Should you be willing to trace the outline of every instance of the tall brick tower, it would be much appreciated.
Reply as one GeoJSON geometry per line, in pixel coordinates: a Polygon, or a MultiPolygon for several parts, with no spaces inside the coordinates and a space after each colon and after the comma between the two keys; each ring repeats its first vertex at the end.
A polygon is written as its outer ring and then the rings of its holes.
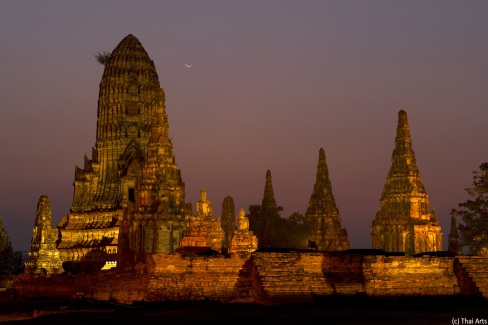
{"type": "Polygon", "coordinates": [[[395,144],[391,159],[392,163],[381,197],[381,209],[377,213],[372,225],[372,248],[377,249],[382,249],[389,252],[404,252],[408,255],[424,252],[442,250],[442,233],[434,211],[430,209],[430,204],[428,196],[425,191],[417,165],[410,135],[410,130],[406,111],[400,110],[398,114],[398,124],[396,133],[395,144]]]}
{"type": "Polygon", "coordinates": [[[221,220],[222,229],[224,230],[226,238],[225,240],[224,247],[228,248],[232,239],[232,237],[236,228],[235,224],[236,222],[236,218],[234,200],[230,195],[224,198],[222,205],[221,220]]]}
{"type": "MultiPolygon", "coordinates": [[[[69,214],[65,215],[58,225],[61,237],[58,246],[62,261],[84,262],[117,261],[119,225],[125,210],[140,197],[141,189],[139,184],[144,177],[147,183],[148,176],[143,174],[148,155],[155,155],[148,148],[152,130],[157,128],[158,138],[152,141],[164,141],[160,144],[153,144],[159,156],[159,160],[173,167],[169,176],[175,178],[174,182],[163,182],[159,180],[158,186],[176,186],[178,194],[178,207],[184,204],[184,185],[175,164],[170,142],[167,133],[167,120],[164,108],[164,93],[160,87],[157,73],[154,64],[137,38],[129,34],[115,48],[106,63],[100,85],[98,105],[96,142],[90,160],[85,156],[84,169],[76,167],[75,174],[73,203],[69,214]]],[[[165,213],[181,214],[168,208],[165,213]]],[[[156,200],[151,200],[152,204],[158,204],[156,200]]]]}
{"type": "MultiPolygon", "coordinates": [[[[169,136],[169,127],[164,105],[164,94],[161,88],[155,117],[150,129],[150,135],[142,165],[142,173],[136,180],[134,191],[134,197],[127,200],[120,223],[119,242],[119,255],[128,263],[136,262],[133,257],[140,256],[145,253],[173,253],[178,246],[186,229],[185,212],[185,185],[182,180],[181,173],[176,164],[171,140],[169,136]]],[[[124,175],[121,179],[122,185],[126,180],[124,175]]]]}
{"type": "Polygon", "coordinates": [[[274,192],[272,182],[271,170],[267,170],[266,175],[266,179],[264,192],[261,207],[261,212],[264,213],[268,211],[274,210],[278,208],[277,207],[276,201],[274,196],[274,192]]]}
{"type": "Polygon", "coordinates": [[[267,170],[266,175],[266,179],[262,202],[258,215],[258,218],[252,218],[249,220],[250,224],[250,229],[253,230],[256,235],[259,239],[259,248],[275,248],[279,240],[279,234],[277,231],[282,208],[276,204],[272,182],[271,170],[267,170]]]}
{"type": "Polygon", "coordinates": [[[309,240],[314,241],[318,250],[327,251],[337,251],[349,249],[349,242],[346,230],[342,226],[342,221],[333,195],[324,149],[320,147],[319,154],[319,159],[317,168],[316,181],[313,188],[313,192],[310,198],[308,207],[305,216],[307,220],[312,226],[309,236],[309,240]]]}

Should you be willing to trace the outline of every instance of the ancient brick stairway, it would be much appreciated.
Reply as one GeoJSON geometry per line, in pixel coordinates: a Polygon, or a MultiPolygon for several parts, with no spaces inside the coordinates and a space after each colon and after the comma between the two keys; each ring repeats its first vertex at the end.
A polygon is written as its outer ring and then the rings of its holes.
{"type": "Polygon", "coordinates": [[[468,292],[469,293],[482,296],[488,299],[488,257],[469,256],[463,257],[461,256],[456,258],[458,264],[461,268],[457,267],[461,274],[461,276],[465,276],[464,282],[464,286],[468,292]],[[470,279],[472,283],[468,283],[470,279]],[[467,275],[468,279],[465,279],[467,275]]]}
{"type": "Polygon", "coordinates": [[[265,253],[253,253],[253,280],[257,282],[257,287],[256,298],[258,302],[267,305],[312,302],[313,298],[309,289],[309,284],[304,278],[304,272],[303,267],[299,265],[300,255],[295,253],[284,253],[269,252],[265,253]]]}
{"type": "Polygon", "coordinates": [[[242,302],[253,301],[255,293],[253,287],[252,275],[253,271],[251,260],[247,260],[239,271],[238,275],[238,279],[236,283],[234,288],[236,292],[236,297],[235,302],[242,302]]]}
{"type": "Polygon", "coordinates": [[[270,305],[294,303],[311,303],[318,297],[333,295],[354,295],[365,292],[365,281],[362,266],[363,255],[355,254],[344,254],[340,252],[322,252],[305,254],[296,252],[259,252],[253,254],[252,260],[254,268],[252,276],[256,286],[257,302],[270,305]]]}

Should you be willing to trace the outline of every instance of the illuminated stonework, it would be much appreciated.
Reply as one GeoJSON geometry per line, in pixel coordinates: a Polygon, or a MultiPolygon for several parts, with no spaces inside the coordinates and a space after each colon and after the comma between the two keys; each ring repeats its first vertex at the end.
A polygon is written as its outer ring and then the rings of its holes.
{"type": "Polygon", "coordinates": [[[249,219],[245,215],[244,209],[240,209],[239,214],[237,221],[238,226],[233,235],[230,245],[229,249],[229,253],[251,253],[258,249],[258,240],[256,236],[249,229],[249,219]]]}
{"type": "Polygon", "coordinates": [[[181,240],[180,245],[182,247],[208,247],[218,252],[222,252],[226,236],[221,224],[220,218],[212,215],[212,207],[211,202],[207,200],[206,191],[202,189],[200,193],[200,200],[196,202],[197,215],[189,217],[188,229],[185,235],[181,240]]]}
{"type": "Polygon", "coordinates": [[[98,106],[96,143],[90,160],[85,156],[84,169],[76,167],[75,174],[73,202],[69,213],[59,222],[60,240],[58,247],[62,261],[91,262],[103,265],[108,261],[118,261],[119,227],[125,213],[124,222],[133,221],[134,225],[124,227],[128,230],[123,247],[136,251],[171,251],[172,232],[181,232],[181,226],[178,220],[174,226],[173,220],[181,217],[184,204],[184,187],[171,150],[171,142],[167,133],[167,118],[164,108],[164,93],[160,88],[158,77],[154,64],[137,38],[129,34],[117,46],[106,63],[100,85],[98,106]],[[148,147],[151,140],[154,121],[158,123],[159,138],[152,142],[153,149],[152,153],[148,147]],[[154,233],[156,228],[166,234],[158,237],[154,233]],[[158,212],[157,218],[149,217],[155,208],[158,212]]]}
{"type": "Polygon", "coordinates": [[[37,215],[32,237],[31,246],[25,266],[26,272],[41,275],[49,276],[55,274],[63,273],[62,263],[55,243],[58,237],[58,230],[52,225],[51,204],[48,196],[44,195],[40,197],[37,208],[37,215]]]}
{"type": "Polygon", "coordinates": [[[179,243],[187,226],[185,204],[185,186],[182,180],[180,171],[177,167],[171,141],[169,137],[167,116],[164,105],[164,94],[161,89],[156,110],[157,114],[150,128],[150,136],[143,160],[137,163],[142,165],[141,175],[136,180],[133,196],[126,203],[120,225],[119,244],[120,254],[123,255],[124,262],[133,263],[132,257],[146,253],[172,253],[179,247],[179,243]]]}
{"type": "Polygon", "coordinates": [[[212,216],[212,206],[211,202],[207,200],[207,193],[205,189],[200,190],[200,200],[196,202],[196,215],[201,218],[210,217],[212,216]]]}
{"type": "Polygon", "coordinates": [[[104,266],[103,266],[101,270],[103,271],[112,269],[113,268],[117,267],[117,262],[115,261],[107,261],[104,266]]]}
{"type": "Polygon", "coordinates": [[[400,110],[398,116],[398,123],[395,141],[395,148],[392,154],[392,163],[380,201],[381,209],[377,213],[372,225],[372,245],[374,249],[382,249],[388,252],[404,252],[408,255],[430,251],[442,251],[442,233],[434,211],[430,209],[430,204],[428,196],[425,191],[417,166],[410,135],[410,131],[406,111],[400,110]]]}
{"type": "Polygon", "coordinates": [[[347,232],[342,226],[342,220],[340,215],[332,192],[332,188],[329,176],[324,149],[320,147],[319,154],[319,159],[317,169],[316,180],[305,216],[307,220],[311,225],[311,231],[309,235],[309,240],[315,244],[318,250],[325,251],[339,251],[349,249],[349,242],[347,232]]]}

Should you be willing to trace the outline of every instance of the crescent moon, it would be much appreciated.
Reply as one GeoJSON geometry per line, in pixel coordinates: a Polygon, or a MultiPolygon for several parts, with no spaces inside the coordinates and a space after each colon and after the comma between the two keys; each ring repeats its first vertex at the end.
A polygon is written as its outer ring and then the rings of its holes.
{"type": "Polygon", "coordinates": [[[189,65],[185,63],[184,65],[188,68],[191,68],[193,66],[191,64],[189,65]]]}

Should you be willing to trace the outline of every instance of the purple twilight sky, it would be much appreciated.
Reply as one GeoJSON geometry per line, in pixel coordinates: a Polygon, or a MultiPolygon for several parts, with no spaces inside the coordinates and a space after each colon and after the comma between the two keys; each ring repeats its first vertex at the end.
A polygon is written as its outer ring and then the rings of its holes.
{"type": "Polygon", "coordinates": [[[220,215],[222,201],[228,194],[234,198],[237,210],[262,201],[266,169],[271,169],[277,203],[284,207],[283,216],[305,211],[312,191],[320,146],[325,149],[334,195],[353,248],[371,248],[370,225],[380,206],[379,200],[389,168],[399,109],[408,113],[414,150],[425,187],[442,226],[445,246],[450,228],[449,211],[467,198],[464,190],[472,181],[471,172],[488,159],[488,1],[107,1],[7,1],[0,1],[0,144],[2,151],[0,170],[0,213],[15,249],[29,249],[39,195],[47,194],[51,200],[55,225],[71,206],[75,165],[82,166],[84,153],[90,154],[95,142],[98,90],[103,68],[94,59],[95,52],[112,50],[128,33],[137,36],[156,65],[162,87],[166,90],[166,104],[177,162],[186,183],[187,200],[195,204],[200,188],[206,188],[216,215],[220,215]]]}

